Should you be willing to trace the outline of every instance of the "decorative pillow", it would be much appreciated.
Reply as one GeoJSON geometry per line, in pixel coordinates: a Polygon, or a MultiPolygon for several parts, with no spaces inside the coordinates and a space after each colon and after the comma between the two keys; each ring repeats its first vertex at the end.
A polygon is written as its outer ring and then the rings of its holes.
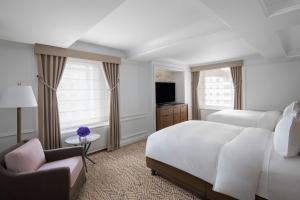
{"type": "Polygon", "coordinates": [[[300,110],[300,102],[296,101],[293,102],[286,107],[283,112],[283,115],[282,116],[284,117],[289,115],[293,113],[294,112],[296,112],[300,110]]]}
{"type": "Polygon", "coordinates": [[[29,141],[23,145],[5,155],[5,162],[7,169],[17,172],[32,172],[37,170],[40,166],[46,162],[45,155],[42,146],[40,142],[37,138],[34,138],[29,141]]]}
{"type": "Polygon", "coordinates": [[[274,147],[276,152],[285,157],[291,157],[296,156],[299,154],[300,150],[300,113],[299,111],[291,114],[287,116],[284,116],[278,123],[275,130],[274,139],[274,147]]]}

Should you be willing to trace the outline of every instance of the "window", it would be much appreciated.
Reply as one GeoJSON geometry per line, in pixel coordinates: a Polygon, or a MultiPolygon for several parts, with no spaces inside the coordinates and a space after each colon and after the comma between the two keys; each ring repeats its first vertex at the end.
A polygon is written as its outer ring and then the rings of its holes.
{"type": "Polygon", "coordinates": [[[200,73],[198,89],[199,104],[201,108],[212,109],[232,109],[234,105],[234,88],[230,70],[230,68],[221,68],[217,69],[201,71],[200,73]]]}
{"type": "Polygon", "coordinates": [[[82,125],[96,125],[108,121],[109,107],[109,92],[105,77],[103,70],[102,63],[100,62],[78,59],[67,59],[66,66],[60,83],[58,89],[57,94],[59,111],[60,123],[62,131],[63,132],[69,129],[72,129],[82,125]]]}

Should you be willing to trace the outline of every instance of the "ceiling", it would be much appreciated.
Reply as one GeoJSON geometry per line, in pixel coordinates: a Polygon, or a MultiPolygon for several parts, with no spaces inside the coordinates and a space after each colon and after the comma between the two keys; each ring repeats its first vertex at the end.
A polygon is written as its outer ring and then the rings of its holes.
{"type": "Polygon", "coordinates": [[[33,44],[34,43],[39,43],[62,47],[67,47],[75,42],[85,33],[101,20],[115,8],[124,0],[88,0],[88,4],[86,0],[25,0],[0,0],[0,38],[6,40],[14,41],[33,44]]]}
{"type": "Polygon", "coordinates": [[[268,59],[276,59],[280,58],[287,59],[300,57],[300,0],[228,0],[224,1],[214,0],[109,0],[90,0],[88,4],[83,0],[54,0],[50,1],[42,0],[29,0],[25,1],[15,0],[0,0],[0,39],[29,43],[39,43],[64,47],[69,47],[77,40],[123,50],[129,59],[140,60],[167,60],[192,65],[228,60],[239,59],[252,55],[260,55],[268,59]]]}

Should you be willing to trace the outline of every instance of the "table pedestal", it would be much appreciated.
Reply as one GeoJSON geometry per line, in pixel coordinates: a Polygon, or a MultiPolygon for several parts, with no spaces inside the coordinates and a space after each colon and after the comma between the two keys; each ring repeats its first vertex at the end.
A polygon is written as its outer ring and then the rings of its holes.
{"type": "MultiPolygon", "coordinates": [[[[91,142],[87,143],[86,142],[83,146],[84,150],[84,158],[90,161],[91,163],[96,164],[96,162],[91,159],[88,155],[88,151],[91,145],[91,142]]],[[[84,163],[86,170],[87,173],[87,166],[85,161],[84,163]]]]}
{"type": "Polygon", "coordinates": [[[92,142],[93,142],[101,138],[101,134],[91,133],[90,134],[84,137],[79,137],[78,135],[74,135],[69,137],[65,140],[65,144],[66,143],[70,145],[78,146],[78,145],[82,146],[84,151],[83,154],[84,154],[83,157],[84,166],[86,169],[86,173],[87,171],[87,167],[86,160],[89,160],[92,164],[96,164],[96,162],[91,159],[88,155],[88,152],[90,148],[92,142]]]}

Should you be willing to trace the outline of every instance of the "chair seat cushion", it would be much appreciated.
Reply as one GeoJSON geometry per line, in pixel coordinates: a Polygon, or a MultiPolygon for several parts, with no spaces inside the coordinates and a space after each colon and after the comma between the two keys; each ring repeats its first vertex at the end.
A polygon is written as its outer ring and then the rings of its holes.
{"type": "Polygon", "coordinates": [[[68,167],[70,170],[70,187],[74,187],[73,186],[76,181],[79,174],[83,167],[83,163],[81,155],[76,157],[73,157],[61,160],[51,162],[43,164],[37,171],[53,169],[63,167],[68,167]]]}
{"type": "Polygon", "coordinates": [[[5,155],[5,162],[7,169],[17,172],[32,172],[36,171],[39,167],[45,163],[46,163],[45,155],[40,141],[36,138],[30,140],[21,146],[5,155]]]}

